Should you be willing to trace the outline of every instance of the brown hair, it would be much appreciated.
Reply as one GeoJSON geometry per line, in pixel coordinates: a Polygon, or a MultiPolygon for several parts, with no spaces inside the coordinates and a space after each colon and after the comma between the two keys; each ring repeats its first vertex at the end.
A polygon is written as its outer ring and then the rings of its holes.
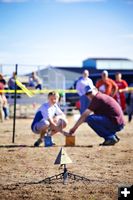
{"type": "Polygon", "coordinates": [[[48,93],[48,97],[53,96],[53,95],[56,96],[58,95],[59,97],[59,94],[57,92],[53,91],[52,91],[48,93]]]}

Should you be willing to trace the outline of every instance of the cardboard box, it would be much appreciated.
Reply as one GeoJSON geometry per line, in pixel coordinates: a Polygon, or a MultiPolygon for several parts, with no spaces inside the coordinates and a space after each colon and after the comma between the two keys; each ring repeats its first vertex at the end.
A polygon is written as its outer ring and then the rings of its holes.
{"type": "Polygon", "coordinates": [[[75,146],[75,136],[66,136],[66,146],[75,146]]]}

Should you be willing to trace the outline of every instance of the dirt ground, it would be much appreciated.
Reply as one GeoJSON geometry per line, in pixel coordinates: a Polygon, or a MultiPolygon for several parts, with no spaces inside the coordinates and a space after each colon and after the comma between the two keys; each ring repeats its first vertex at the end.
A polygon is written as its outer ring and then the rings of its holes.
{"type": "MultiPolygon", "coordinates": [[[[133,121],[130,123],[127,122],[125,129],[118,134],[121,141],[114,146],[105,147],[99,146],[99,143],[103,142],[103,139],[99,137],[85,124],[79,127],[76,134],[76,145],[73,147],[65,147],[65,137],[60,134],[54,135],[54,141],[57,145],[53,147],[44,147],[43,144],[38,148],[34,148],[33,145],[38,136],[33,134],[30,129],[32,119],[16,119],[16,130],[15,143],[12,145],[12,132],[13,120],[11,119],[0,124],[0,200],[20,200],[24,199],[41,200],[39,199],[48,200],[71,200],[75,199],[82,200],[114,200],[118,199],[118,186],[128,186],[133,184],[133,121]],[[73,162],[73,163],[67,165],[69,172],[88,178],[88,181],[82,180],[71,180],[69,177],[66,185],[64,185],[62,180],[55,180],[49,184],[44,183],[44,179],[63,172],[63,169],[59,169],[59,165],[53,165],[59,150],[63,146],[65,150],[73,162]]],[[[69,123],[67,130],[74,124],[74,116],[68,117],[69,123]]]]}

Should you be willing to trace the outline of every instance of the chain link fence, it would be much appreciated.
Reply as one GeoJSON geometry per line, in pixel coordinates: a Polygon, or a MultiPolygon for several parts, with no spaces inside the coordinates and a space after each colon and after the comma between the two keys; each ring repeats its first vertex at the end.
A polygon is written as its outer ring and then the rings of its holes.
{"type": "MultiPolygon", "coordinates": [[[[38,107],[42,104],[47,101],[47,94],[49,90],[56,90],[61,91],[61,98],[60,105],[63,111],[67,114],[68,111],[72,112],[74,108],[69,108],[69,106],[66,101],[65,88],[66,90],[66,81],[65,77],[61,71],[50,66],[40,66],[18,65],[17,76],[18,80],[27,87],[31,91],[35,89],[35,88],[30,86],[29,83],[32,72],[35,72],[41,81],[42,86],[42,92],[38,90],[38,93],[33,95],[32,97],[28,97],[27,95],[23,93],[23,90],[21,93],[17,93],[16,100],[16,116],[21,118],[24,117],[33,117],[38,107]],[[44,89],[45,91],[44,93],[43,91],[44,89]]],[[[15,65],[11,65],[1,64],[0,67],[0,72],[3,76],[6,82],[5,89],[7,90],[5,93],[6,98],[7,98],[9,114],[11,118],[13,116],[14,98],[14,93],[9,90],[9,81],[15,71],[15,65]]]]}

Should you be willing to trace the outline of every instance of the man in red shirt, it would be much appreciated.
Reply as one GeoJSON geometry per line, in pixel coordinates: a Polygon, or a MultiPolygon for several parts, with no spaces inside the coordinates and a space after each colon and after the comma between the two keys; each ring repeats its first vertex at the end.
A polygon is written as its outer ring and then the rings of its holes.
{"type": "Polygon", "coordinates": [[[117,74],[116,72],[115,79],[116,77],[115,83],[116,83],[118,87],[118,91],[115,96],[116,101],[118,102],[121,107],[124,112],[126,108],[126,99],[124,91],[125,93],[128,89],[128,85],[126,81],[122,79],[122,75],[119,71],[117,74]]]}
{"type": "Polygon", "coordinates": [[[76,130],[83,122],[87,122],[90,127],[101,137],[103,137],[105,141],[101,144],[104,145],[113,145],[119,141],[119,139],[115,133],[123,129],[124,125],[124,118],[122,110],[118,103],[111,97],[105,94],[103,94],[100,92],[98,92],[96,88],[92,88],[88,86],[86,88],[86,95],[91,101],[91,102],[88,108],[84,112],[76,123],[70,130],[70,134],[73,134],[76,130]],[[93,112],[94,114],[91,113],[93,112]]]}

